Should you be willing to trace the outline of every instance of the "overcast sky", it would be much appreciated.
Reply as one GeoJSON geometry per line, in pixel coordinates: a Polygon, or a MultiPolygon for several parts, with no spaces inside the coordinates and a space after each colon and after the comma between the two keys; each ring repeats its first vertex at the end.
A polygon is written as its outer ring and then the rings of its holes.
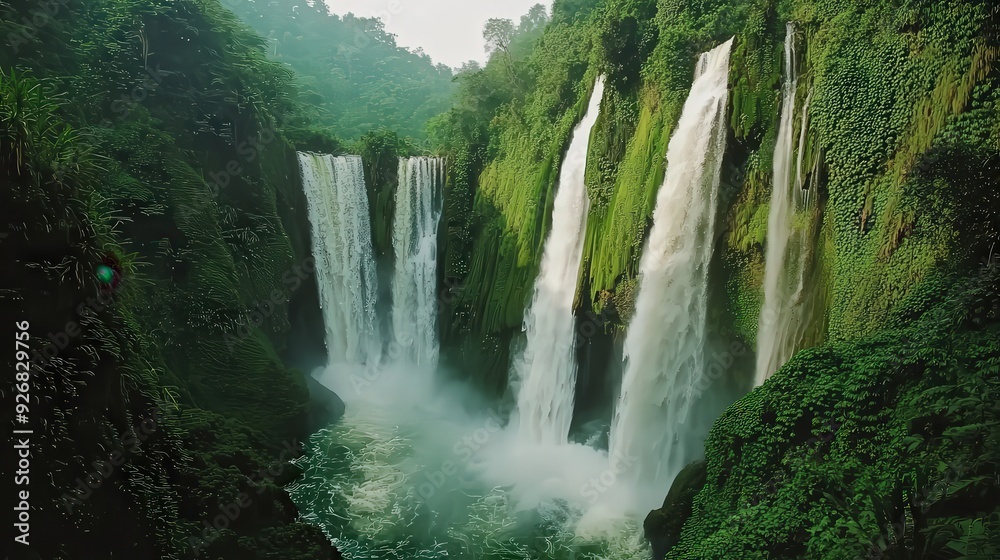
{"type": "Polygon", "coordinates": [[[370,17],[377,16],[383,18],[387,31],[397,35],[397,44],[413,49],[420,47],[437,63],[442,63],[452,67],[459,67],[463,62],[474,59],[484,63],[486,56],[482,34],[483,26],[488,19],[497,17],[513,19],[515,23],[535,4],[542,3],[551,9],[551,0],[325,0],[331,12],[341,15],[350,12],[360,16],[370,17]]]}

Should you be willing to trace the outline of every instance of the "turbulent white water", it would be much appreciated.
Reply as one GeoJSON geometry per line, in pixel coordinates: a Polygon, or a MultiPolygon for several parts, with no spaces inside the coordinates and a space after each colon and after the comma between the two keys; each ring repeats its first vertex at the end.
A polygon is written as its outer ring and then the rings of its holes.
{"type": "Polygon", "coordinates": [[[694,434],[687,424],[693,403],[697,400],[705,375],[705,354],[708,272],[715,239],[715,226],[722,157],[724,152],[730,51],[733,39],[699,58],[695,79],[668,147],[666,175],[657,197],[650,237],[640,263],[639,290],[634,316],[628,328],[624,349],[625,359],[621,393],[614,416],[609,442],[611,455],[635,463],[623,474],[637,491],[637,507],[648,510],[658,507],[673,478],[700,449],[702,434],[694,434]]]}
{"type": "MultiPolygon", "coordinates": [[[[613,486],[606,472],[606,456],[582,445],[526,446],[518,443],[516,433],[504,430],[502,416],[472,392],[457,385],[430,384],[431,376],[413,374],[411,365],[386,366],[363,392],[343,391],[349,404],[344,418],[311,438],[308,453],[298,461],[306,472],[288,490],[305,521],[321,526],[345,557],[355,560],[480,559],[505,560],[648,560],[651,554],[638,521],[599,519],[602,535],[585,529],[580,522],[590,493],[600,491],[591,484],[613,486]],[[478,412],[466,413],[463,404],[478,412]]],[[[337,382],[348,386],[349,366],[334,373],[337,382]]]]}
{"type": "Polygon", "coordinates": [[[604,89],[604,77],[599,77],[595,83],[587,112],[573,132],[569,148],[562,163],[552,212],[552,227],[545,243],[538,276],[535,281],[532,301],[525,315],[524,327],[527,334],[525,350],[512,364],[514,377],[519,381],[516,416],[520,438],[525,442],[543,444],[567,444],[573,409],[577,371],[573,306],[582,255],[587,216],[590,206],[584,179],[591,131],[598,117],[604,89]]]}
{"type": "Polygon", "coordinates": [[[784,82],[782,111],[774,157],[773,187],[769,210],[764,287],[764,300],[758,326],[755,384],[760,385],[788,360],[798,350],[804,347],[813,312],[812,288],[809,279],[813,232],[810,219],[816,204],[816,196],[810,196],[810,191],[803,188],[802,163],[807,128],[808,98],[804,110],[798,138],[798,157],[793,178],[792,164],[795,157],[794,120],[798,79],[793,24],[788,23],[784,50],[784,82]]]}
{"type": "Polygon", "coordinates": [[[395,216],[393,224],[393,244],[395,255],[395,265],[392,286],[392,320],[394,340],[398,345],[399,355],[395,358],[426,366],[436,366],[439,354],[436,323],[438,308],[436,293],[437,269],[437,231],[442,209],[441,188],[444,178],[444,162],[441,158],[413,157],[407,159],[401,158],[398,167],[399,183],[395,199],[395,216]]]}
{"type": "Polygon", "coordinates": [[[308,214],[311,226],[317,282],[326,332],[326,343],[330,363],[376,363],[382,353],[376,314],[377,283],[375,262],[373,256],[368,203],[361,159],[357,156],[335,156],[303,152],[297,155],[308,205],[308,214]]]}

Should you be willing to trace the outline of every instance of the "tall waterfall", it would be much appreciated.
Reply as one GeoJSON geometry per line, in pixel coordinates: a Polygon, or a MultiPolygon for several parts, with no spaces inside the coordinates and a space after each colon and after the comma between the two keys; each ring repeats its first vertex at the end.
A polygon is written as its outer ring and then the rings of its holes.
{"type": "Polygon", "coordinates": [[[392,322],[395,341],[399,346],[400,356],[410,363],[432,367],[437,365],[439,352],[436,330],[436,321],[438,309],[436,295],[437,265],[437,232],[442,210],[441,187],[444,177],[444,162],[441,158],[414,157],[407,159],[401,158],[398,167],[399,182],[395,200],[395,215],[393,225],[393,243],[395,255],[395,265],[392,286],[392,322]]]}
{"type": "Polygon", "coordinates": [[[795,157],[795,111],[798,82],[796,54],[794,46],[794,25],[788,22],[784,51],[784,82],[781,118],[774,156],[773,189],[770,203],[766,244],[766,258],[764,288],[764,302],[758,324],[755,384],[760,385],[788,360],[794,352],[805,346],[813,312],[813,287],[809,278],[813,231],[811,219],[818,197],[812,196],[803,183],[802,158],[805,146],[809,98],[807,98],[798,136],[798,158],[793,175],[793,161],[795,157]]]}
{"type": "Polygon", "coordinates": [[[372,247],[368,202],[361,159],[357,156],[335,156],[303,152],[297,154],[308,206],[319,295],[324,318],[329,363],[377,363],[382,352],[376,315],[377,279],[372,247]]]}
{"type": "Polygon", "coordinates": [[[715,227],[722,158],[725,150],[729,63],[732,40],[699,57],[695,79],[668,147],[666,175],[657,196],[650,236],[640,262],[639,289],[634,316],[628,329],[624,346],[625,359],[621,392],[613,420],[609,443],[612,463],[632,465],[620,476],[633,484],[649,501],[638,506],[657,508],[664,490],[701,445],[701,436],[685,425],[705,377],[705,353],[708,275],[716,234],[715,227]]]}
{"type": "Polygon", "coordinates": [[[517,396],[518,437],[522,441],[532,443],[559,444],[567,442],[573,411],[577,370],[575,354],[575,326],[573,307],[582,255],[587,216],[590,206],[584,179],[591,131],[598,117],[604,89],[603,76],[596,80],[586,114],[574,129],[568,150],[561,166],[552,212],[552,228],[545,242],[539,273],[535,281],[532,301],[525,316],[524,326],[527,333],[527,343],[522,355],[513,362],[514,373],[520,384],[517,396]]]}

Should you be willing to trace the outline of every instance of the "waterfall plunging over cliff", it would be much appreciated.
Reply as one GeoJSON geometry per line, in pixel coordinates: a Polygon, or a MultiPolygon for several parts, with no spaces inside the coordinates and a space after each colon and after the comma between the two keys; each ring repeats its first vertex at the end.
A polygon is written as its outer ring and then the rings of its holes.
{"type": "Polygon", "coordinates": [[[381,354],[381,345],[376,314],[377,283],[375,262],[373,256],[368,203],[361,158],[357,156],[335,156],[305,152],[297,154],[308,206],[319,295],[324,318],[328,363],[343,363],[368,364],[377,363],[381,354]]]}
{"type": "Polygon", "coordinates": [[[558,444],[567,443],[573,412],[577,371],[573,307],[582,255],[587,216],[590,206],[584,179],[591,131],[598,117],[604,89],[604,77],[597,77],[586,114],[574,129],[569,147],[561,166],[552,212],[552,227],[545,242],[539,273],[535,281],[532,301],[526,313],[524,322],[527,338],[525,350],[513,363],[514,373],[520,384],[517,396],[518,439],[527,443],[558,444]]]}
{"type": "Polygon", "coordinates": [[[395,255],[394,275],[392,285],[392,320],[394,341],[399,345],[400,357],[413,364],[432,367],[437,365],[439,353],[436,324],[438,308],[436,294],[437,266],[437,232],[442,210],[441,187],[444,177],[444,162],[441,158],[412,157],[407,159],[400,158],[398,169],[399,181],[395,199],[395,216],[393,224],[393,244],[395,255]]]}
{"type": "Polygon", "coordinates": [[[722,158],[725,150],[730,41],[699,57],[694,82],[668,147],[666,175],[657,196],[650,236],[640,261],[639,292],[625,342],[622,388],[612,424],[609,454],[612,461],[631,465],[622,475],[640,491],[640,507],[658,508],[663,491],[700,446],[700,437],[685,426],[705,373],[705,349],[709,267],[715,241],[715,227],[722,158]]]}
{"type": "Polygon", "coordinates": [[[802,163],[806,137],[809,98],[807,98],[798,136],[798,157],[793,178],[792,162],[795,157],[794,123],[798,77],[793,24],[788,22],[784,51],[784,83],[781,118],[774,156],[773,190],[770,203],[766,244],[766,259],[764,285],[764,300],[758,324],[755,385],[760,385],[788,360],[798,350],[805,346],[813,314],[813,286],[809,279],[813,232],[811,218],[819,197],[810,194],[803,183],[802,163]]]}

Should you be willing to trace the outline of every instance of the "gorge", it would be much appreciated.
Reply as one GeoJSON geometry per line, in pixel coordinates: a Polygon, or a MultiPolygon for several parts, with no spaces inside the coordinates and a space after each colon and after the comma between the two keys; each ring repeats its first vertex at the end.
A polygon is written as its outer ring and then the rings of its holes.
{"type": "MultiPolygon", "coordinates": [[[[1000,8],[986,0],[553,0],[516,20],[490,19],[483,28],[487,59],[451,69],[397,43],[387,20],[355,16],[323,0],[71,0],[46,4],[0,1],[0,173],[7,188],[0,214],[0,254],[9,272],[0,283],[0,312],[28,339],[14,350],[19,369],[0,384],[4,420],[31,437],[30,486],[16,482],[17,451],[2,453],[7,495],[29,490],[30,545],[8,538],[12,558],[126,558],[275,560],[457,558],[502,560],[1000,558],[1000,279],[996,242],[1000,232],[1000,8]]],[[[15,507],[8,530],[28,532],[15,507]]]]}

